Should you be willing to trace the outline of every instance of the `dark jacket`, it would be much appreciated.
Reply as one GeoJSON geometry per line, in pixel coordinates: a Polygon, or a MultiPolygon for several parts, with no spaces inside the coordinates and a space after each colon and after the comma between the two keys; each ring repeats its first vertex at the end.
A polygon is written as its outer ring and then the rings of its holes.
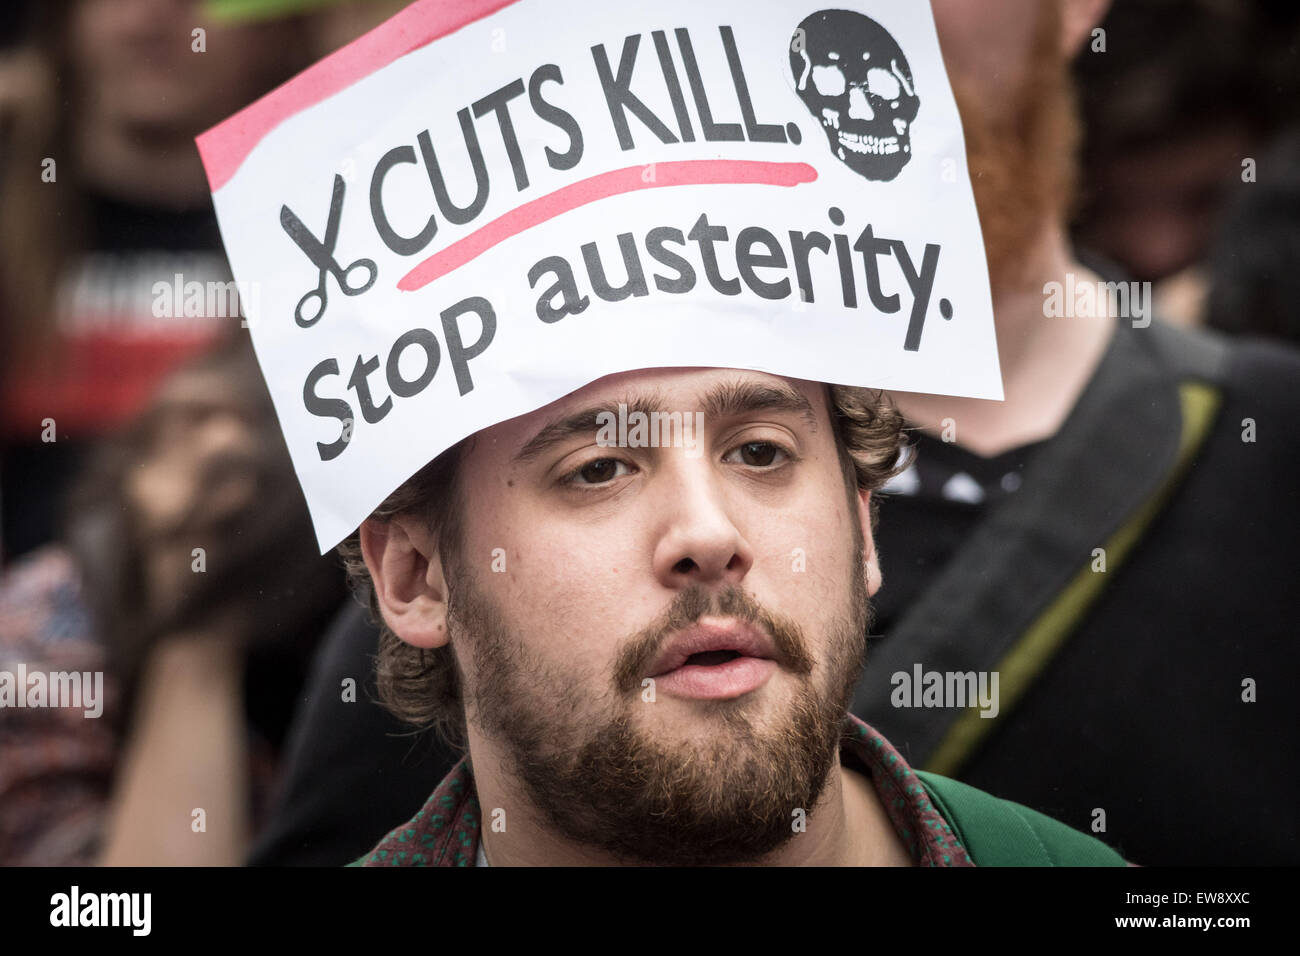
{"type": "MultiPolygon", "coordinates": [[[[1096,373],[1060,431],[1033,452],[1019,491],[990,508],[925,588],[901,610],[882,639],[871,640],[853,711],[889,738],[914,766],[946,774],[1095,833],[1138,864],[1255,864],[1300,862],[1300,728],[1296,708],[1300,679],[1294,592],[1300,534],[1300,354],[1286,348],[1159,325],[1136,329],[1122,322],[1096,373]],[[893,707],[890,675],[920,665],[928,672],[998,671],[1001,701],[995,719],[952,710],[893,707]]],[[[877,537],[888,591],[891,567],[910,560],[924,543],[899,537],[913,524],[904,510],[922,505],[899,497],[884,504],[877,537]]]]}

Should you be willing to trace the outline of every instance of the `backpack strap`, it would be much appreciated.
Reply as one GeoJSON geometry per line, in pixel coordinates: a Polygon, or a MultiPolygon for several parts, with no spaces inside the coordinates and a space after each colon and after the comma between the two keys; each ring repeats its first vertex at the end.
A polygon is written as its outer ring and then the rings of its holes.
{"type": "Polygon", "coordinates": [[[1022,805],[998,798],[958,781],[929,772],[914,770],[935,807],[946,820],[978,866],[1127,866],[1126,861],[1103,842],[1022,805]]]}
{"type": "Polygon", "coordinates": [[[1176,493],[1215,428],[1223,398],[1222,379],[1233,350],[1220,335],[1169,328],[1153,321],[1145,330],[1121,324],[1091,381],[1056,435],[1037,452],[1025,470],[1023,488],[991,508],[883,639],[869,639],[866,666],[856,688],[851,710],[896,745],[912,765],[948,776],[960,776],[995,731],[1012,721],[1018,705],[1058,652],[1074,637],[1123,564],[1176,493]],[[1000,674],[1000,709],[994,717],[973,706],[949,711],[893,706],[895,673],[910,673],[918,663],[927,670],[963,674],[991,671],[1000,674]],[[1096,573],[1099,547],[1103,549],[1106,574],[1096,573]]]}

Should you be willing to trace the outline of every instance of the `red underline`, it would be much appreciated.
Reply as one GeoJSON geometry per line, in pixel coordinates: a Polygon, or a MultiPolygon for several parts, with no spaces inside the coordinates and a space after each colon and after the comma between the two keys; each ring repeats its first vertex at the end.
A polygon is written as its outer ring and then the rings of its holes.
{"type": "Polygon", "coordinates": [[[469,262],[502,241],[573,209],[604,198],[641,189],[688,185],[758,184],[788,187],[817,180],[817,171],[809,164],[734,160],[693,160],[633,166],[596,175],[562,188],[514,209],[424,260],[399,280],[397,288],[403,291],[414,291],[469,262]]]}

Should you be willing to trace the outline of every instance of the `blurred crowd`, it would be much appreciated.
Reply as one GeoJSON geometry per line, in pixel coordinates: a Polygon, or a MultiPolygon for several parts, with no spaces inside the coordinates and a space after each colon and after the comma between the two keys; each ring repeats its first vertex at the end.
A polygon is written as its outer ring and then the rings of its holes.
{"type": "Polygon", "coordinates": [[[213,310],[205,293],[187,303],[184,289],[221,287],[230,277],[194,137],[398,10],[403,3],[204,3],[197,0],[60,0],[6,5],[5,46],[0,62],[0,437],[4,583],[0,587],[0,658],[38,670],[106,672],[104,716],[94,721],[56,709],[0,710],[0,863],[236,863],[265,813],[289,721],[316,642],[346,593],[337,561],[321,556],[235,299],[213,310]],[[209,837],[177,846],[159,838],[157,818],[201,808],[209,837]]]}
{"type": "MultiPolygon", "coordinates": [[[[277,809],[306,798],[287,778],[288,765],[309,759],[316,686],[338,693],[340,677],[354,676],[364,699],[371,677],[336,667],[326,649],[340,617],[354,609],[337,555],[321,555],[239,310],[191,300],[185,289],[231,279],[194,137],[402,8],[402,0],[30,0],[6,5],[0,32],[0,670],[104,672],[103,717],[57,708],[0,709],[0,865],[242,864],[274,828],[277,809]]],[[[1300,10],[1285,0],[1118,0],[1073,66],[1082,124],[1078,190],[1069,225],[1076,255],[1100,276],[1153,283],[1158,321],[1300,345],[1300,10]]],[[[428,792],[450,765],[451,754],[404,737],[401,748],[425,748],[406,800],[428,792]]],[[[259,862],[346,862],[289,839],[259,862]]],[[[383,836],[378,817],[347,844],[353,856],[383,836]]]]}

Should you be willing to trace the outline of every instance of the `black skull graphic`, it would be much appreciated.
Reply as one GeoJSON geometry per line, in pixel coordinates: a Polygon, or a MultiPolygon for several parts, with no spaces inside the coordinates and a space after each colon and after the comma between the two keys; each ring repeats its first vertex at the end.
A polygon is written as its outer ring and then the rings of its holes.
{"type": "Polygon", "coordinates": [[[859,13],[843,10],[823,10],[806,17],[796,29],[791,43],[789,59],[798,95],[826,132],[832,152],[850,168],[870,180],[887,181],[894,179],[911,158],[910,130],[920,105],[907,59],[893,37],[875,21],[859,13]]]}

